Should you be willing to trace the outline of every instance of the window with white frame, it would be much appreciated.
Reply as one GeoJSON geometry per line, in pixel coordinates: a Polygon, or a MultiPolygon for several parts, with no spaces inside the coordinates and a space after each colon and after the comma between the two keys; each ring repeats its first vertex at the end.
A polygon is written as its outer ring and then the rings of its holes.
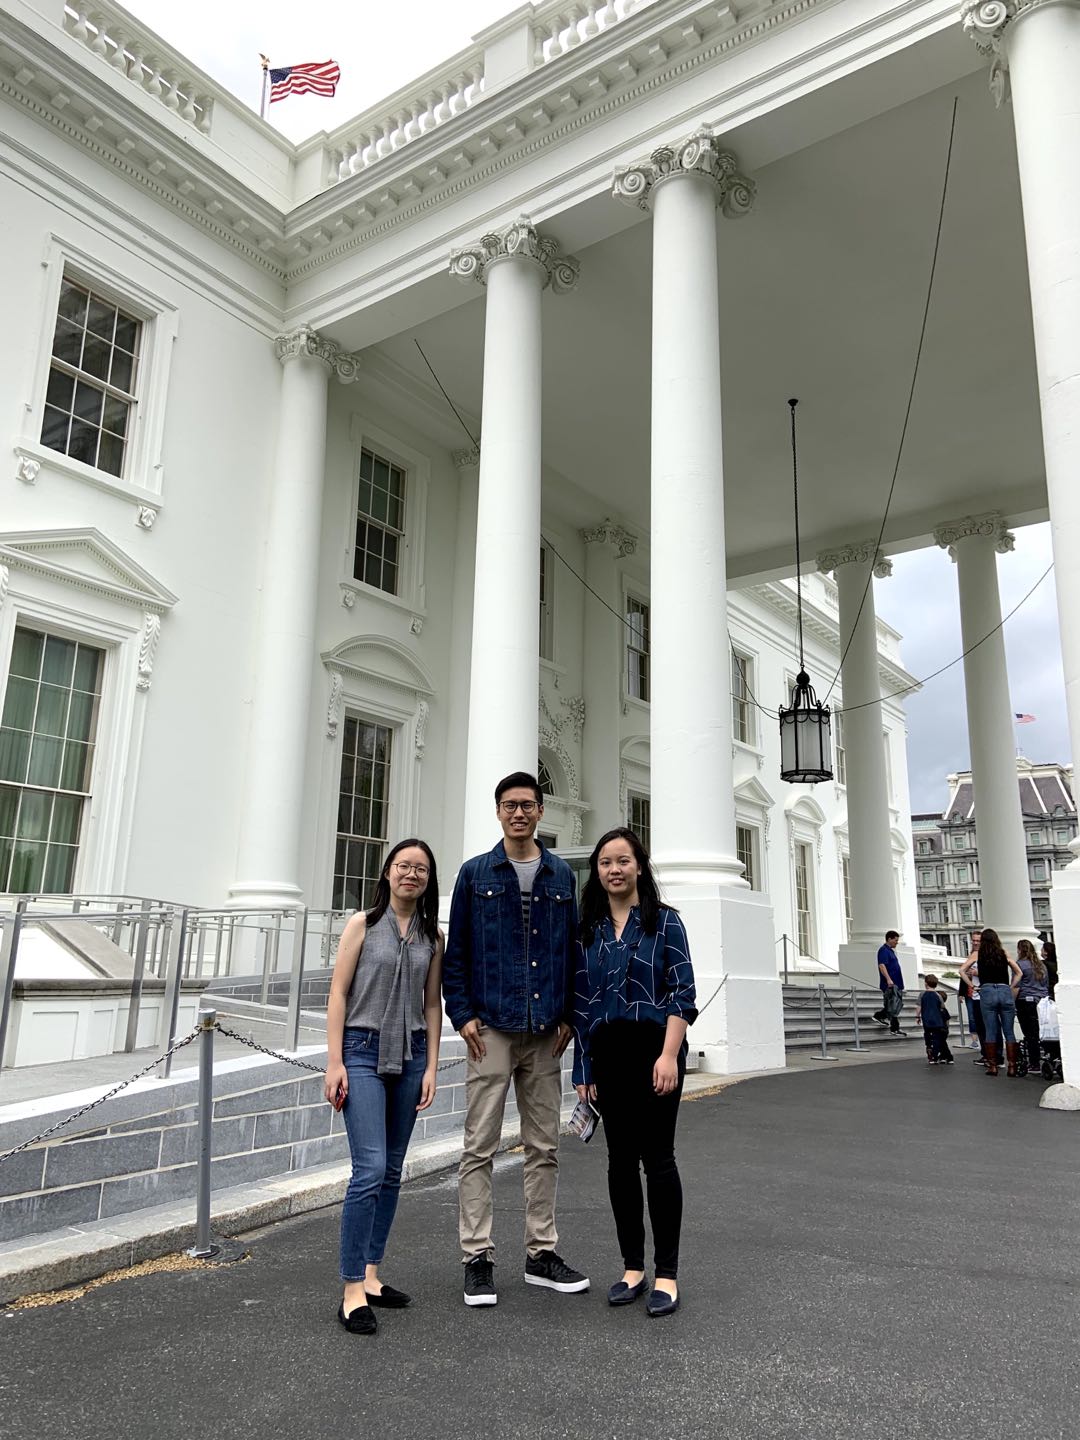
{"type": "Polygon", "coordinates": [[[733,737],[737,742],[748,745],[755,743],[753,704],[750,697],[752,692],[753,658],[732,648],[731,653],[731,680],[733,737]]]}
{"type": "Polygon", "coordinates": [[[388,833],[392,728],[347,714],[344,719],[332,904],[334,909],[349,910],[370,907],[385,856],[388,833]]]}
{"type": "Polygon", "coordinates": [[[398,594],[405,531],[406,475],[404,468],[366,446],[361,449],[353,569],[355,579],[392,595],[398,594]]]}
{"type": "Polygon", "coordinates": [[[90,795],[105,651],[83,643],[20,626],[15,630],[0,729],[0,892],[71,893],[86,803],[90,795]]]}
{"type": "MultiPolygon", "coordinates": [[[[850,860],[848,854],[841,854],[841,877],[842,899],[845,928],[845,935],[850,938],[852,930],[851,885],[850,860]]],[[[932,909],[932,907],[924,907],[924,909],[932,909]]],[[[926,917],[932,919],[932,915],[926,917]]]]}
{"type": "Polygon", "coordinates": [[[651,851],[651,802],[648,795],[628,790],[627,797],[627,826],[637,835],[646,851],[651,851]]]}
{"type": "Polygon", "coordinates": [[[1042,846],[1045,842],[1043,830],[1033,830],[1029,832],[1028,844],[1034,846],[1042,846]]]}
{"type": "Polygon", "coordinates": [[[922,839],[917,842],[918,853],[922,855],[927,855],[931,853],[931,842],[928,840],[922,840],[922,839]]]}
{"type": "Polygon", "coordinates": [[[814,903],[814,883],[813,848],[811,844],[797,841],[794,848],[794,872],[795,906],[797,941],[799,953],[810,958],[816,958],[814,903]]]}
{"type": "Polygon", "coordinates": [[[1047,872],[1045,860],[1038,859],[1031,862],[1029,868],[1031,880],[1035,882],[1044,882],[1047,878],[1047,872]]]}
{"type": "Polygon", "coordinates": [[[971,883],[971,877],[970,866],[966,864],[956,864],[955,871],[955,883],[965,885],[971,883]]]}
{"type": "Polygon", "coordinates": [[[650,698],[650,614],[648,604],[629,594],[626,598],[626,618],[627,636],[626,655],[627,677],[627,694],[632,698],[647,702],[650,698]]]}
{"type": "Polygon", "coordinates": [[[109,297],[65,273],[61,282],[40,438],[44,446],[118,478],[125,474],[127,449],[134,430],[143,322],[109,297]]]}
{"type": "Polygon", "coordinates": [[[1071,832],[1067,829],[1055,829],[1054,834],[1055,844],[1060,845],[1069,845],[1071,838],[1071,832]]]}
{"type": "Polygon", "coordinates": [[[736,855],[744,870],[745,878],[751,889],[757,891],[761,889],[760,874],[760,857],[759,834],[755,827],[737,823],[736,830],[736,855]]]}
{"type": "Polygon", "coordinates": [[[958,907],[959,920],[961,924],[969,923],[972,918],[972,906],[968,903],[960,903],[958,907]]]}
{"type": "Polygon", "coordinates": [[[1034,903],[1035,919],[1040,922],[1048,922],[1051,918],[1051,910],[1050,901],[1043,899],[1037,899],[1034,903]]]}
{"type": "Polygon", "coordinates": [[[846,750],[844,740],[844,716],[841,710],[835,709],[832,716],[832,731],[834,758],[834,777],[837,784],[846,785],[846,750]]]}
{"type": "Polygon", "coordinates": [[[541,545],[539,555],[539,654],[540,658],[549,662],[554,660],[553,572],[552,553],[547,546],[541,545]]]}

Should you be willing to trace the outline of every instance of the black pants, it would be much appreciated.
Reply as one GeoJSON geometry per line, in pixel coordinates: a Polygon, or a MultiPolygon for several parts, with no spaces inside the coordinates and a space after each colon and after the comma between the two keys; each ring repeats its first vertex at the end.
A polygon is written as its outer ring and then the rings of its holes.
{"type": "Polygon", "coordinates": [[[933,1060],[950,1061],[953,1057],[948,1043],[947,1030],[940,1027],[924,1027],[924,1036],[928,1057],[933,1060]]]}
{"type": "Polygon", "coordinates": [[[1016,1004],[1016,1013],[1027,1049],[1029,1069],[1037,1071],[1041,1068],[1040,1043],[1040,1031],[1037,1005],[1037,1001],[1018,998],[1016,1004]]]}
{"type": "Polygon", "coordinates": [[[653,1090],[652,1071],[664,1045],[665,1029],[654,1022],[619,1021],[599,1027],[592,1040],[592,1067],[608,1150],[608,1190],[619,1242],[626,1270],[644,1270],[645,1243],[644,1212],[640,1170],[644,1165],[651,1227],[653,1231],[655,1276],[677,1279],[683,1196],[674,1153],[674,1140],[685,1070],[685,1044],[678,1058],[678,1082],[675,1091],[661,1097],[653,1090]]]}

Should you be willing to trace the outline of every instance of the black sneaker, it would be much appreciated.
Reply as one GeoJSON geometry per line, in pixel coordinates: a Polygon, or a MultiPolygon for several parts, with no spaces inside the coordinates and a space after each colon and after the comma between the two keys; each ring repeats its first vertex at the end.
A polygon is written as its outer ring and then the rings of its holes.
{"type": "Polygon", "coordinates": [[[497,1304],[497,1294],[493,1277],[493,1263],[485,1253],[474,1257],[465,1264],[464,1293],[464,1303],[468,1306],[491,1306],[497,1304]]]}
{"type": "Polygon", "coordinates": [[[545,1251],[534,1257],[527,1256],[524,1276],[526,1283],[552,1289],[562,1293],[574,1293],[588,1290],[590,1285],[589,1279],[569,1266],[553,1251],[545,1251]]]}

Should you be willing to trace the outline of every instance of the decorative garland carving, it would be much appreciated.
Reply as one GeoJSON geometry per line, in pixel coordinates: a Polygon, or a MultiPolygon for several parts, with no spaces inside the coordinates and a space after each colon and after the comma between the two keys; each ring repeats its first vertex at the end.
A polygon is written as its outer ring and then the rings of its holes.
{"type": "Polygon", "coordinates": [[[5,564],[0,564],[0,609],[1,611],[10,585],[10,568],[5,564]]]}
{"type": "Polygon", "coordinates": [[[161,627],[161,614],[146,611],[138,656],[138,673],[136,687],[139,691],[147,692],[151,688],[154,660],[161,627]]]}
{"type": "Polygon", "coordinates": [[[417,759],[422,759],[424,754],[426,741],[426,729],[430,711],[429,703],[424,699],[419,702],[414,732],[414,748],[417,759]]]}
{"type": "Polygon", "coordinates": [[[575,257],[562,255],[558,241],[540,235],[527,216],[523,216],[504,230],[483,235],[477,243],[452,251],[449,264],[450,275],[460,279],[485,284],[488,268],[495,262],[514,257],[524,258],[539,264],[544,274],[544,286],[550,285],[554,293],[561,294],[571,292],[576,287],[581,265],[575,257]]]}
{"type": "Polygon", "coordinates": [[[341,707],[344,685],[342,673],[334,669],[330,674],[330,692],[326,716],[326,732],[328,738],[335,738],[339,727],[341,715],[341,707]]]}
{"type": "Polygon", "coordinates": [[[823,573],[833,573],[844,564],[864,564],[873,563],[873,573],[878,578],[886,578],[892,575],[892,562],[877,549],[874,541],[853,542],[819,553],[816,561],[818,570],[823,573]]]}
{"type": "Polygon", "coordinates": [[[605,544],[614,547],[619,558],[625,558],[634,555],[637,549],[638,538],[622,527],[613,523],[608,517],[599,524],[582,530],[581,535],[585,544],[605,544]]]}
{"type": "Polygon", "coordinates": [[[459,469],[476,468],[480,463],[480,446],[476,445],[471,448],[461,449],[453,452],[452,457],[455,467],[459,469]]]}
{"type": "Polygon", "coordinates": [[[962,540],[976,537],[993,538],[996,553],[1010,553],[1015,547],[1015,537],[1000,512],[991,512],[980,516],[967,516],[957,521],[937,527],[933,533],[936,544],[948,550],[950,558],[955,562],[957,557],[957,545],[962,540]]]}
{"type": "Polygon", "coordinates": [[[707,127],[703,127],[678,145],[660,147],[647,159],[616,171],[612,189],[613,197],[647,211],[652,191],[659,182],[673,176],[689,174],[700,176],[714,183],[717,203],[725,217],[737,218],[748,213],[753,206],[756,193],[756,184],[739,170],[736,158],[731,151],[723,149],[707,127]]]}
{"type": "Polygon", "coordinates": [[[358,379],[360,371],[360,362],[358,358],[342,350],[338,345],[322,336],[310,326],[303,324],[293,331],[276,337],[274,344],[275,357],[284,365],[301,356],[318,359],[344,384],[352,383],[358,379]]]}
{"type": "MultiPolygon", "coordinates": [[[[576,767],[566,744],[564,733],[568,728],[574,734],[575,726],[574,713],[568,713],[556,717],[549,707],[541,685],[539,693],[539,727],[538,742],[541,747],[549,749],[556,756],[566,775],[569,800],[580,801],[580,788],[576,767]]],[[[581,700],[581,717],[584,724],[584,702],[581,700]]]]}

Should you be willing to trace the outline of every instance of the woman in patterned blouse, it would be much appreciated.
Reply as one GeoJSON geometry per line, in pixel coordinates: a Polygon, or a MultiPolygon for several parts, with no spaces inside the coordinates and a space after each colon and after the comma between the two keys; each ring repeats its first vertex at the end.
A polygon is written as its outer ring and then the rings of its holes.
{"type": "Polygon", "coordinates": [[[602,1113],[608,1148],[608,1189],[626,1273],[607,1293],[611,1305],[629,1304],[646,1293],[644,1212],[640,1168],[644,1165],[654,1245],[654,1286],[645,1306],[649,1316],[671,1315],[678,1307],[677,1271],[683,1194],[674,1152],[674,1139],[685,1069],[687,1027],[696,1017],[694,979],[685,929],[676,910],[661,903],[648,855],[634,831],[619,827],[602,836],[591,855],[580,907],[581,927],[576,981],[574,1082],[580,1099],[593,1099],[602,1113]]]}

